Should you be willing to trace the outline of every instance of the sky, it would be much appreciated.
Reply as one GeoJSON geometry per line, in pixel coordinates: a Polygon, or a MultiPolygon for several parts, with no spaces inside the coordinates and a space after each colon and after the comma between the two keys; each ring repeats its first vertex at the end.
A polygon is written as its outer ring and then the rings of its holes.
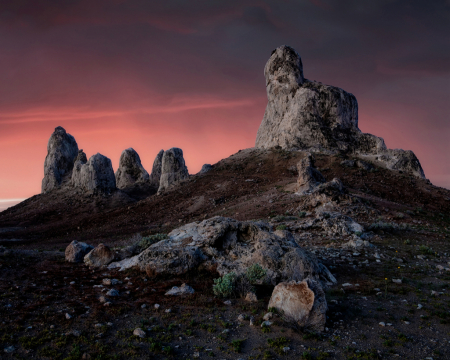
{"type": "Polygon", "coordinates": [[[40,192],[47,142],[55,127],[61,126],[74,136],[79,146],[89,157],[98,152],[110,158],[116,171],[121,151],[132,146],[138,153],[148,172],[159,149],[182,148],[190,174],[198,172],[204,163],[214,163],[242,149],[252,147],[267,103],[263,70],[272,50],[281,45],[290,45],[301,55],[305,77],[342,88],[356,96],[359,106],[359,126],[361,130],[383,137],[388,147],[413,150],[421,162],[427,177],[435,185],[450,188],[450,0],[378,0],[229,0],[225,1],[169,0],[159,1],[137,0],[17,0],[0,4],[0,201],[26,198],[40,192]]]}

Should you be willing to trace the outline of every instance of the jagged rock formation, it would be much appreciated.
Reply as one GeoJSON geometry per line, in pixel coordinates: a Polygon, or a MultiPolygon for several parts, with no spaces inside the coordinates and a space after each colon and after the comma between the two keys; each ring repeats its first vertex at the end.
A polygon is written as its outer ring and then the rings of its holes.
{"type": "Polygon", "coordinates": [[[150,184],[158,189],[159,187],[161,175],[162,161],[164,150],[160,150],[155,159],[153,164],[152,171],[150,177],[150,184]]]}
{"type": "Polygon", "coordinates": [[[274,289],[267,308],[274,308],[282,313],[284,319],[295,323],[300,327],[315,331],[323,331],[326,323],[326,318],[327,304],[325,294],[319,283],[311,279],[306,279],[300,282],[293,281],[289,282],[283,282],[277,285],[274,289]]]}
{"type": "Polygon", "coordinates": [[[90,158],[85,164],[82,163],[82,159],[78,160],[72,174],[72,185],[87,192],[92,192],[99,191],[107,193],[115,189],[116,189],[116,182],[112,166],[110,159],[98,153],[90,158]]]}
{"type": "Polygon", "coordinates": [[[128,148],[122,152],[120,157],[118,169],[115,174],[116,186],[120,189],[126,188],[134,185],[138,183],[143,183],[149,181],[149,175],[142,165],[140,158],[136,151],[132,148],[128,148]]]}
{"type": "Polygon", "coordinates": [[[73,136],[66,133],[65,129],[59,126],[58,126],[52,134],[48,142],[47,148],[48,152],[44,164],[44,177],[42,181],[42,193],[44,193],[59,187],[65,178],[70,176],[74,163],[78,153],[78,146],[73,136]]]}
{"type": "Polygon", "coordinates": [[[279,230],[272,233],[266,223],[242,222],[233,219],[221,217],[214,217],[199,223],[191,223],[174,230],[168,234],[169,238],[154,244],[136,256],[111,264],[109,268],[121,268],[122,270],[136,266],[142,271],[146,271],[149,276],[160,274],[166,274],[179,275],[196,268],[203,267],[209,269],[216,269],[221,276],[233,271],[238,275],[244,273],[249,266],[257,263],[267,270],[265,282],[275,285],[282,281],[301,281],[307,277],[328,282],[336,282],[336,280],[326,267],[317,261],[313,255],[305,251],[298,245],[290,232],[279,230]]]}
{"type": "Polygon", "coordinates": [[[285,149],[291,149],[326,152],[331,153],[342,152],[355,154],[373,161],[378,161],[387,168],[403,171],[424,178],[423,170],[417,158],[412,151],[406,151],[399,149],[393,150],[387,149],[383,139],[370,134],[363,134],[358,127],[358,105],[355,96],[339,88],[308,80],[304,78],[301,58],[295,50],[288,46],[282,46],[274,50],[265,67],[266,86],[268,101],[264,117],[257,134],[255,148],[268,148],[279,146],[285,149]]]}
{"type": "Polygon", "coordinates": [[[189,178],[189,174],[183,156],[183,151],[178,148],[172,148],[166,151],[165,151],[162,157],[162,161],[160,182],[158,190],[158,193],[170,187],[170,186],[178,183],[182,180],[189,178]]]}

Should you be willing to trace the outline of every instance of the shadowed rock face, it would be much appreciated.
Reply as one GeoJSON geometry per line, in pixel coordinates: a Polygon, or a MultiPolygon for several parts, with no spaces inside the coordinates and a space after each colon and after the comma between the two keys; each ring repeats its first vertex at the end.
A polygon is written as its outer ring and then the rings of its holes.
{"type": "Polygon", "coordinates": [[[108,192],[116,189],[116,183],[111,161],[110,159],[98,153],[92,156],[84,165],[81,160],[77,162],[72,175],[72,185],[81,189],[87,192],[97,191],[108,192]]]}
{"type": "Polygon", "coordinates": [[[370,134],[363,134],[358,127],[358,105],[355,96],[339,88],[308,80],[303,77],[303,69],[301,59],[294,49],[288,46],[282,46],[274,50],[265,67],[266,86],[268,101],[264,117],[257,134],[255,148],[268,148],[279,146],[285,149],[292,149],[331,153],[343,152],[363,156],[368,156],[369,160],[378,161],[388,168],[408,172],[424,179],[424,174],[419,162],[412,152],[399,149],[393,150],[387,149],[383,139],[370,134]]]}
{"type": "Polygon", "coordinates": [[[157,155],[154,161],[152,169],[152,172],[150,176],[150,183],[157,188],[159,188],[160,180],[161,176],[162,160],[164,152],[164,150],[160,150],[160,151],[157,155]]]}
{"type": "Polygon", "coordinates": [[[48,152],[44,164],[44,177],[42,181],[42,194],[60,186],[64,178],[69,177],[69,178],[74,165],[74,161],[78,154],[78,146],[73,136],[66,133],[65,129],[61,127],[57,127],[49,139],[47,147],[48,152]]]}
{"type": "Polygon", "coordinates": [[[161,175],[159,188],[158,193],[166,189],[170,186],[175,184],[185,179],[189,178],[189,174],[183,156],[183,151],[178,148],[172,148],[166,151],[165,151],[162,157],[161,175]]]}
{"type": "Polygon", "coordinates": [[[143,167],[139,156],[135,150],[130,148],[123,151],[121,155],[119,163],[119,167],[115,174],[116,184],[117,188],[121,189],[129,187],[134,185],[137,183],[143,183],[149,181],[149,174],[143,167]]]}

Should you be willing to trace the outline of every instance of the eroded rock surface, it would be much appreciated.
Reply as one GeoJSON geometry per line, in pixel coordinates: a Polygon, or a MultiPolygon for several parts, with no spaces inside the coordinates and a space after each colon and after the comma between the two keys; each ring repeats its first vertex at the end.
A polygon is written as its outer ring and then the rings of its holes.
{"type": "Polygon", "coordinates": [[[202,174],[204,174],[210,171],[211,169],[212,171],[213,166],[210,164],[204,164],[201,169],[199,173],[202,174]]]}
{"type": "Polygon", "coordinates": [[[323,331],[326,321],[327,304],[324,291],[321,286],[317,281],[310,279],[306,279],[302,281],[280,282],[274,289],[268,307],[277,309],[282,313],[284,318],[295,323],[302,328],[306,328],[315,331],[323,331]]]}
{"type": "Polygon", "coordinates": [[[358,104],[355,96],[339,88],[308,80],[304,78],[301,58],[295,50],[288,46],[281,46],[274,50],[264,69],[268,102],[263,120],[258,131],[255,146],[259,148],[268,148],[279,146],[285,149],[291,149],[326,152],[331,153],[344,152],[362,156],[381,163],[387,168],[406,172],[424,178],[422,167],[413,152],[399,149],[393,150],[388,150],[383,139],[370,134],[363,134],[358,127],[358,104]]]}
{"type": "Polygon", "coordinates": [[[80,188],[87,192],[101,191],[107,193],[116,189],[116,182],[112,166],[110,159],[98,153],[90,158],[84,165],[81,160],[77,160],[72,176],[72,186],[80,188]]]}
{"type": "Polygon", "coordinates": [[[126,188],[134,185],[138,183],[143,183],[149,181],[149,175],[142,165],[140,158],[137,152],[132,148],[128,148],[122,152],[120,157],[118,169],[115,174],[116,186],[120,189],[126,188]]]}
{"type": "Polygon", "coordinates": [[[119,268],[124,269],[136,266],[151,276],[162,274],[180,275],[190,270],[201,267],[209,269],[216,269],[221,276],[233,271],[236,275],[244,273],[248,267],[257,263],[267,270],[264,281],[275,285],[281,281],[295,280],[300,281],[309,276],[313,278],[332,282],[336,281],[326,267],[319,263],[315,257],[301,248],[296,242],[291,233],[287,231],[281,231],[271,232],[269,227],[266,223],[242,222],[229,218],[215,217],[198,223],[190,223],[172,231],[167,239],[154,244],[135,257],[111,264],[109,268],[119,268]]]}
{"type": "Polygon", "coordinates": [[[67,133],[65,129],[59,126],[58,126],[52,134],[48,142],[47,149],[48,152],[44,164],[44,177],[42,181],[42,194],[60,186],[66,177],[70,178],[71,172],[78,154],[78,146],[73,136],[67,133]]]}
{"type": "Polygon", "coordinates": [[[182,150],[178,148],[172,148],[166,151],[165,151],[162,157],[161,175],[158,193],[165,190],[171,186],[176,184],[185,179],[189,179],[189,174],[184,159],[182,150]]]}

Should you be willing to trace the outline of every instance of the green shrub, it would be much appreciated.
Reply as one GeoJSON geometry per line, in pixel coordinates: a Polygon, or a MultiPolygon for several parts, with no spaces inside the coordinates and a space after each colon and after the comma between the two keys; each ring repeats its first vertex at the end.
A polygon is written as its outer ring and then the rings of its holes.
{"type": "Polygon", "coordinates": [[[419,248],[419,250],[422,254],[427,255],[432,255],[434,253],[432,249],[427,246],[423,245],[422,244],[419,248]]]}
{"type": "Polygon", "coordinates": [[[258,263],[256,263],[249,267],[246,272],[246,276],[250,282],[250,283],[254,283],[259,280],[265,277],[267,272],[266,270],[261,267],[258,263]]]}
{"type": "Polygon", "coordinates": [[[287,228],[287,226],[283,224],[282,225],[278,225],[276,228],[276,230],[286,230],[287,228]]]}
{"type": "Polygon", "coordinates": [[[306,216],[306,212],[305,211],[301,211],[298,213],[298,217],[301,218],[307,217],[306,216]]]}
{"type": "Polygon", "coordinates": [[[140,249],[140,251],[142,251],[146,249],[152,245],[160,241],[168,238],[167,234],[154,234],[156,235],[152,235],[144,237],[139,241],[138,246],[140,249]]]}
{"type": "Polygon", "coordinates": [[[234,351],[239,353],[241,351],[243,342],[245,341],[243,340],[239,340],[235,339],[237,340],[232,340],[231,342],[231,346],[232,346],[234,351]]]}
{"type": "Polygon", "coordinates": [[[227,297],[231,295],[233,293],[234,289],[234,284],[236,277],[235,272],[231,272],[218,279],[214,279],[213,291],[216,296],[223,297],[227,297]]]}

